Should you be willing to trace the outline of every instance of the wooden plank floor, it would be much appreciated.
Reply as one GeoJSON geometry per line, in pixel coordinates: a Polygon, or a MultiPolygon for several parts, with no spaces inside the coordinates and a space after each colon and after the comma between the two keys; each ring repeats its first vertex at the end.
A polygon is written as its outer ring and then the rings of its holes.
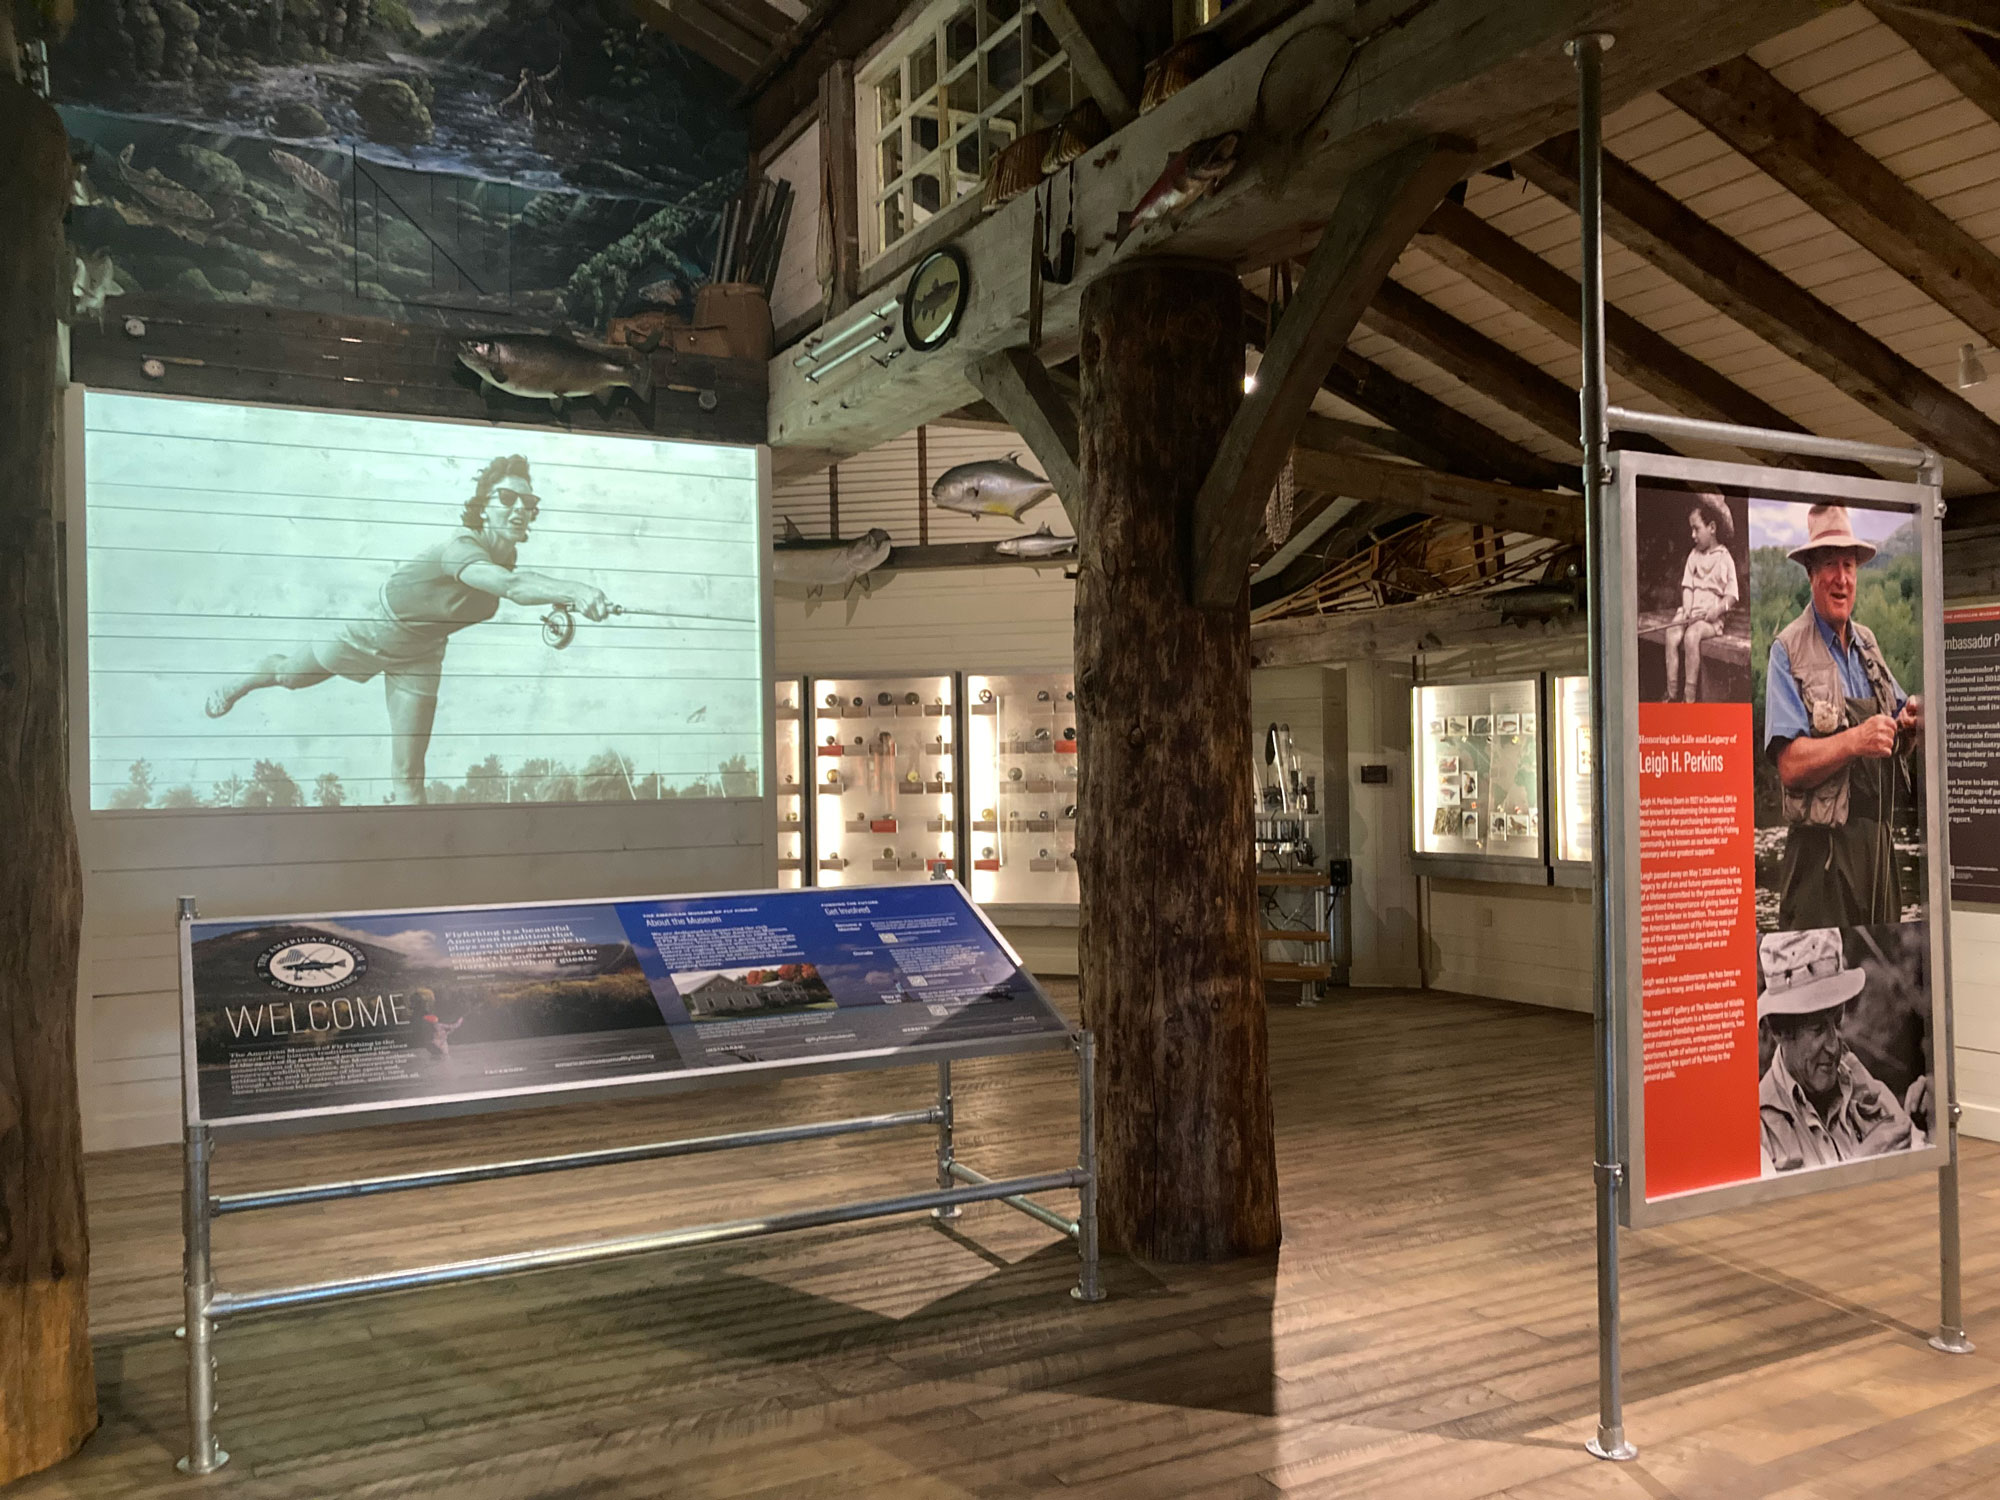
{"type": "MultiPolygon", "coordinates": [[[[1614,1467],[1582,1453],[1596,1413],[1588,1017],[1441,995],[1351,992],[1316,1010],[1271,1010],[1286,1245],[1275,1260],[1200,1268],[1110,1262],[1106,1304],[1072,1303],[1073,1255],[1052,1233],[995,1205],[972,1208],[954,1228],[903,1220],[243,1321],[220,1331],[220,1434],[234,1461],[206,1482],[180,1479],[168,1466],[182,1450],[176,1149],[95,1157],[90,1165],[102,1430],[78,1459],[8,1490],[8,1500],[210,1493],[262,1497],[894,1497],[1518,1497],[1942,1500],[2000,1493],[2000,1148],[1966,1145],[1967,1319],[1983,1350],[1955,1360],[1924,1346],[1936,1318],[1934,1185],[1927,1176],[1626,1237],[1628,1425],[1642,1458],[1614,1467]]],[[[225,1219],[217,1229],[219,1280],[240,1290],[925,1186],[931,1170],[927,1131],[653,1164],[225,1219]]],[[[732,1089],[692,1098],[257,1143],[220,1153],[218,1191],[920,1104],[931,1082],[922,1069],[732,1089]]],[[[1065,1164],[1075,1147],[1067,1060],[1051,1056],[960,1068],[963,1154],[987,1171],[1065,1164]]]]}

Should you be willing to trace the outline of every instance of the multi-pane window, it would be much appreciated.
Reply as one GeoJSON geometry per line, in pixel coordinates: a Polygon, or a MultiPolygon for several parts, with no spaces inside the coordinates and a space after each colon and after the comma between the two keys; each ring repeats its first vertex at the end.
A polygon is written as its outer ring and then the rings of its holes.
{"type": "Polygon", "coordinates": [[[860,78],[864,188],[872,207],[869,251],[885,252],[949,205],[978,191],[989,161],[1022,135],[1055,124],[1081,96],[1054,35],[1031,3],[1009,0],[944,0],[887,50],[860,78]]]}

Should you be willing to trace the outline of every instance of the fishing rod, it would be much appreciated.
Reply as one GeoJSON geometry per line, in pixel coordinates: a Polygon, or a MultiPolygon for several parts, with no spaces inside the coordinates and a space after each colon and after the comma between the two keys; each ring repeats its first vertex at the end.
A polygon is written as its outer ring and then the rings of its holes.
{"type": "MultiPolygon", "coordinates": [[[[540,618],[540,635],[545,644],[556,650],[565,649],[575,639],[577,628],[577,612],[569,605],[554,604],[540,618]]],[[[607,609],[607,616],[638,616],[748,624],[753,621],[689,614],[682,612],[610,604],[607,609]]]]}

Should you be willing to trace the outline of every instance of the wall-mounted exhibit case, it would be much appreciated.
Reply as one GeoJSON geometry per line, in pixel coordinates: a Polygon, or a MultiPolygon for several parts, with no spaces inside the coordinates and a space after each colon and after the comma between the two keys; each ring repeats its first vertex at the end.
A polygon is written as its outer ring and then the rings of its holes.
{"type": "Polygon", "coordinates": [[[773,683],[775,723],[773,769],[776,808],[778,884],[781,889],[797,889],[808,883],[806,875],[811,848],[812,795],[807,791],[812,779],[806,751],[806,681],[801,678],[783,678],[773,683]]]}
{"type": "Polygon", "coordinates": [[[1585,675],[1561,675],[1550,678],[1550,693],[1554,766],[1551,789],[1553,812],[1552,866],[1555,884],[1587,887],[1591,882],[1592,834],[1592,783],[1597,763],[1591,713],[1590,680],[1585,675]]]}
{"type": "Polygon", "coordinates": [[[1070,907],[1076,905],[1075,816],[1078,763],[1073,676],[1067,672],[944,675],[902,678],[785,678],[775,681],[778,864],[781,886],[903,882],[964,877],[980,905],[1070,907]],[[811,785],[810,794],[788,795],[788,786],[811,785]]]}
{"type": "Polygon", "coordinates": [[[1073,675],[1066,673],[1003,675],[968,674],[965,776],[970,824],[971,892],[981,904],[1075,904],[1078,899],[1075,848],[1078,754],[1073,675]]]}
{"type": "Polygon", "coordinates": [[[815,885],[910,883],[957,876],[960,840],[957,703],[955,673],[929,676],[811,679],[815,866],[815,885]]]}
{"type": "Polygon", "coordinates": [[[1413,790],[1413,862],[1419,874],[1520,883],[1548,883],[1548,848],[1545,834],[1541,674],[1510,678],[1421,685],[1412,688],[1413,790]]]}

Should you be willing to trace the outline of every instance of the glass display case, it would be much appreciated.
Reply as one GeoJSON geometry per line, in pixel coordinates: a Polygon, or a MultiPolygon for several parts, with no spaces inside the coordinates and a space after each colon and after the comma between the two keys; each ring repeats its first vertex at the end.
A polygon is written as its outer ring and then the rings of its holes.
{"type": "Polygon", "coordinates": [[[813,798],[805,793],[810,780],[806,751],[805,681],[795,678],[778,679],[773,683],[775,708],[774,767],[777,843],[777,881],[779,889],[794,889],[806,884],[806,866],[810,849],[810,822],[813,798]]]}
{"type": "Polygon", "coordinates": [[[1557,884],[1588,886],[1591,878],[1593,797],[1595,755],[1589,677],[1563,675],[1551,679],[1551,711],[1554,739],[1553,788],[1554,844],[1552,854],[1557,884]]]}
{"type": "Polygon", "coordinates": [[[1414,860],[1419,873],[1542,884],[1548,881],[1541,757],[1541,677],[1537,674],[1518,678],[1421,685],[1412,688],[1414,860]]]}
{"type": "Polygon", "coordinates": [[[972,896],[981,904],[1075,904],[1079,898],[1075,854],[1078,748],[1073,676],[1065,673],[966,676],[966,766],[972,896]]]}
{"type": "Polygon", "coordinates": [[[816,886],[902,883],[954,878],[957,872],[956,708],[951,674],[887,678],[814,678],[810,682],[812,775],[816,790],[813,826],[816,886]]]}

